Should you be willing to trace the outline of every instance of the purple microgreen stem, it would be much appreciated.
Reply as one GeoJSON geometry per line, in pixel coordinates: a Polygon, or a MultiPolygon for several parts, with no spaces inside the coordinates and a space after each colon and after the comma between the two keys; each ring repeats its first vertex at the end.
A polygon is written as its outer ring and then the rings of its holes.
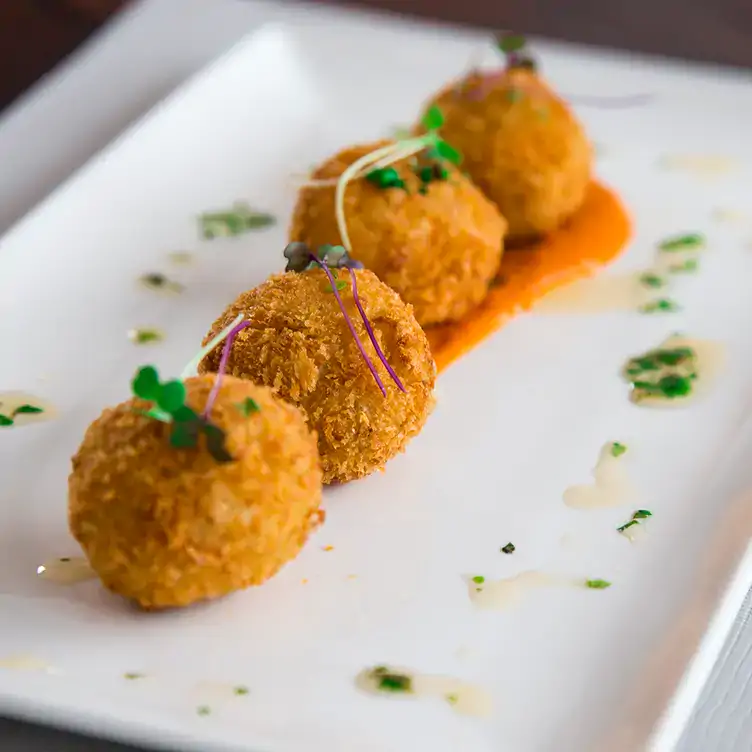
{"type": "Polygon", "coordinates": [[[235,339],[238,333],[250,325],[250,321],[242,321],[233,327],[227,335],[221,357],[215,380],[207,400],[203,415],[203,419],[208,421],[211,410],[218,395],[221,385],[221,380],[225,373],[227,368],[232,347],[235,339]]]}
{"type": "Polygon", "coordinates": [[[406,394],[406,389],[396,373],[390,365],[377,340],[375,334],[366,314],[359,297],[355,272],[351,267],[349,269],[352,285],[352,293],[355,304],[360,314],[371,342],[380,360],[399,389],[406,394]]]}

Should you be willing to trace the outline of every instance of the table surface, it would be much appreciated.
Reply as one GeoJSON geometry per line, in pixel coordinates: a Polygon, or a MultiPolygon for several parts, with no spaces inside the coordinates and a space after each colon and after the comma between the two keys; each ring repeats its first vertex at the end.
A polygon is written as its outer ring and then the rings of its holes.
{"type": "MultiPolygon", "coordinates": [[[[262,13],[255,4],[226,0],[140,0],[50,76],[6,111],[0,122],[0,164],[10,168],[0,171],[0,234],[133,120],[185,79],[259,23],[262,13]],[[179,19],[180,35],[174,32],[179,19]]],[[[751,593],[732,631],[676,752],[752,752],[752,597],[751,593]]],[[[7,752],[127,752],[127,747],[0,718],[0,749],[7,752]]]]}

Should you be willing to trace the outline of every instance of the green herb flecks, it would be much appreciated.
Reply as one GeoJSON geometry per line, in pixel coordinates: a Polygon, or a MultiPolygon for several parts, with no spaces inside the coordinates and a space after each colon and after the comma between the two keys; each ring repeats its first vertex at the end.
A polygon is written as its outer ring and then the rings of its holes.
{"type": "Polygon", "coordinates": [[[248,687],[241,685],[238,686],[234,687],[233,692],[236,696],[245,696],[251,693],[248,687]]]}
{"type": "Polygon", "coordinates": [[[612,583],[608,581],[601,579],[590,579],[585,582],[586,587],[592,589],[606,589],[610,587],[612,583]]]}
{"type": "Polygon", "coordinates": [[[485,577],[480,575],[475,575],[472,579],[473,582],[477,584],[483,584],[485,581],[485,577]]]}
{"type": "Polygon", "coordinates": [[[693,233],[679,236],[675,236],[664,240],[658,246],[661,251],[671,252],[680,251],[699,250],[705,246],[705,238],[699,234],[693,233]]]}
{"type": "Polygon", "coordinates": [[[507,554],[513,554],[516,549],[515,545],[513,543],[509,542],[499,550],[504,553],[507,554]]]}
{"type": "Polygon", "coordinates": [[[640,520],[643,520],[653,516],[649,510],[636,510],[633,514],[630,520],[617,528],[617,532],[622,533],[631,528],[640,524],[640,520]]]}
{"type": "Polygon", "coordinates": [[[385,667],[376,667],[368,674],[374,683],[377,690],[390,693],[413,693],[413,682],[412,677],[406,674],[391,671],[385,667]]]}
{"type": "MultiPolygon", "coordinates": [[[[336,288],[338,291],[342,291],[348,287],[347,282],[340,280],[336,280],[335,283],[336,288]]],[[[334,288],[329,284],[324,288],[325,292],[332,293],[334,292],[334,288]]]]}
{"type": "Polygon", "coordinates": [[[23,404],[16,407],[8,414],[4,414],[0,413],[0,427],[11,427],[15,425],[15,418],[20,415],[36,415],[44,413],[44,409],[38,406],[27,404],[23,404]]]}
{"type": "Polygon", "coordinates": [[[623,376],[632,386],[631,400],[638,403],[648,398],[667,400],[686,397],[692,393],[698,374],[698,361],[696,353],[692,347],[676,347],[660,348],[629,360],[624,366],[623,376]]]}
{"type": "Polygon", "coordinates": [[[255,413],[260,412],[260,408],[257,402],[252,398],[248,397],[242,402],[237,404],[236,406],[239,411],[244,417],[248,417],[255,413]]]}
{"type": "Polygon", "coordinates": [[[621,456],[627,452],[627,447],[623,444],[619,442],[611,442],[610,452],[611,456],[616,458],[621,456]]]}
{"type": "Polygon", "coordinates": [[[643,305],[639,309],[640,312],[648,314],[659,313],[671,313],[681,310],[681,307],[673,300],[666,298],[661,298],[649,302],[643,305]]]}
{"type": "Polygon", "coordinates": [[[196,711],[198,716],[206,716],[210,715],[212,711],[210,707],[205,705],[204,705],[197,707],[196,711]]]}
{"type": "Polygon", "coordinates": [[[128,331],[128,339],[135,344],[151,344],[163,341],[165,337],[163,332],[161,330],[154,328],[135,328],[128,331]]]}
{"type": "Polygon", "coordinates": [[[693,258],[689,258],[679,264],[671,265],[668,270],[670,274],[693,273],[699,269],[699,263],[697,259],[693,258]]]}
{"type": "Polygon", "coordinates": [[[405,182],[400,176],[399,172],[393,167],[383,167],[385,168],[375,169],[365,175],[366,179],[381,189],[384,190],[392,188],[405,189],[405,182]]]}
{"type": "Polygon", "coordinates": [[[140,679],[145,678],[145,674],[137,672],[128,672],[123,674],[123,678],[127,680],[136,680],[140,679]]]}
{"type": "Polygon", "coordinates": [[[244,203],[238,202],[230,210],[204,213],[199,218],[201,236],[206,240],[210,240],[221,237],[235,237],[252,231],[269,227],[275,224],[276,220],[273,215],[254,210],[244,203]]]}
{"type": "Polygon", "coordinates": [[[171,424],[170,443],[174,448],[195,448],[201,435],[205,437],[207,449],[213,458],[220,463],[232,462],[233,458],[226,449],[224,431],[206,420],[185,404],[186,392],[184,384],[176,380],[161,383],[156,367],[151,366],[141,367],[132,381],[132,388],[134,395],[154,404],[144,415],[162,422],[171,424]]]}
{"type": "Polygon", "coordinates": [[[142,274],[138,279],[140,285],[150,290],[172,294],[177,294],[182,293],[185,289],[183,285],[170,279],[164,274],[156,272],[142,274]]]}
{"type": "Polygon", "coordinates": [[[666,285],[666,280],[662,277],[652,272],[646,272],[640,276],[640,283],[644,286],[651,288],[660,288],[666,285]]]}
{"type": "Polygon", "coordinates": [[[446,696],[446,700],[449,704],[454,706],[458,703],[459,699],[458,695],[454,694],[447,694],[446,696]]]}

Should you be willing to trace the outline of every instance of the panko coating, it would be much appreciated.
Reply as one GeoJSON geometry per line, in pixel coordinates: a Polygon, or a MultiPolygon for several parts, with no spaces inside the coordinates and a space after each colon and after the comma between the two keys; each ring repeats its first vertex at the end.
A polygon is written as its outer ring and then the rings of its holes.
{"type": "MultiPolygon", "coordinates": [[[[263,583],[297,555],[321,517],[322,476],[315,437],[296,408],[276,398],[270,389],[225,375],[211,412],[210,422],[225,431],[226,446],[234,460],[219,464],[209,453],[202,440],[192,449],[172,447],[169,438],[170,426],[140,413],[151,405],[137,397],[104,411],[90,426],[74,459],[69,481],[69,526],[105,587],[150,609],[184,606],[197,601],[220,597],[236,590],[263,583]],[[260,409],[247,415],[240,408],[250,398],[260,409]]],[[[206,404],[215,377],[203,376],[186,379],[187,405],[199,413],[206,404]]]]}
{"type": "MultiPolygon", "coordinates": [[[[323,270],[316,269],[300,273],[290,272],[275,275],[256,288],[240,295],[214,324],[204,344],[242,313],[251,325],[237,334],[228,360],[228,373],[270,386],[278,396],[300,407],[317,436],[325,483],[346,482],[372,473],[401,451],[423,427],[434,403],[435,365],[426,336],[406,303],[366,268],[355,272],[360,300],[384,354],[406,389],[405,394],[393,383],[375,353],[355,305],[347,271],[336,269],[342,289],[340,294],[358,335],[387,388],[387,397],[380,392],[350,332],[323,270]]],[[[216,371],[221,353],[217,347],[199,365],[200,372],[216,371]]]]}
{"type": "MultiPolygon", "coordinates": [[[[582,126],[569,108],[534,71],[524,67],[511,67],[501,73],[483,74],[474,72],[444,89],[425,107],[439,106],[445,121],[441,129],[442,137],[463,154],[463,167],[489,199],[495,202],[508,223],[510,240],[541,236],[556,229],[582,205],[592,172],[593,162],[592,148],[582,126]]],[[[414,130],[422,132],[424,126],[420,125],[414,130]]]]}
{"type": "MultiPolygon", "coordinates": [[[[415,317],[422,326],[459,320],[483,300],[500,264],[506,224],[496,208],[460,171],[447,162],[435,163],[419,155],[390,164],[405,187],[384,188],[365,178],[355,179],[347,184],[344,201],[346,222],[351,244],[351,254],[413,306],[415,317]],[[422,169],[431,170],[433,164],[446,177],[425,182],[417,173],[422,169]]],[[[303,241],[313,248],[325,244],[343,244],[335,214],[335,187],[304,187],[299,194],[290,229],[290,241],[303,241]]],[[[326,180],[338,177],[359,158],[389,142],[346,148],[319,167],[312,175],[312,180],[326,180]]]]}

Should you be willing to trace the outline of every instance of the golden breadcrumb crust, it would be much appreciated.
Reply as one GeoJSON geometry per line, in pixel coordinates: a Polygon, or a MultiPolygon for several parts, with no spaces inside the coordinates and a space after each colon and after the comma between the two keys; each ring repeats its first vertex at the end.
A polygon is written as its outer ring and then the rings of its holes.
{"type": "Polygon", "coordinates": [[[463,166],[483,192],[497,205],[509,224],[509,236],[516,239],[549,233],[558,227],[581,206],[591,177],[593,161],[592,148],[582,127],[571,110],[535,73],[524,69],[513,69],[491,81],[475,72],[441,91],[428,106],[437,105],[446,119],[441,133],[448,143],[461,151],[464,157],[463,166]]]}
{"type": "MultiPolygon", "coordinates": [[[[148,609],[183,606],[264,582],[298,554],[312,530],[321,520],[322,477],[315,438],[298,410],[276,398],[270,389],[226,376],[211,413],[211,421],[226,431],[226,445],[235,460],[222,465],[211,457],[202,441],[195,449],[174,449],[169,442],[170,426],[138,413],[150,405],[137,397],[105,411],[90,426],[75,457],[69,480],[69,522],[71,531],[105,586],[148,609]],[[251,397],[261,409],[246,417],[236,406],[251,397]]],[[[206,403],[214,376],[186,379],[187,404],[199,413],[206,403]]]]}
{"type": "MultiPolygon", "coordinates": [[[[228,373],[270,386],[280,397],[300,407],[317,436],[325,483],[343,482],[368,475],[404,449],[407,442],[421,430],[433,406],[433,394],[436,372],[428,341],[408,306],[369,270],[356,271],[359,296],[382,349],[408,392],[400,392],[378,359],[354,303],[347,270],[338,270],[338,279],[347,285],[340,293],[350,317],[388,392],[384,398],[359,352],[322,269],[300,273],[289,272],[273,276],[258,287],[240,295],[216,321],[205,339],[206,343],[242,312],[251,325],[239,333],[230,355],[228,373]]],[[[198,369],[203,372],[217,370],[221,353],[219,347],[207,356],[198,369]]]]}
{"type": "MultiPolygon", "coordinates": [[[[506,224],[496,208],[464,175],[448,163],[449,179],[429,182],[424,196],[420,191],[422,184],[410,160],[406,159],[392,165],[405,183],[407,190],[398,188],[382,189],[365,179],[350,181],[345,193],[345,214],[353,255],[412,306],[418,322],[423,325],[459,320],[483,300],[501,261],[506,224]]],[[[311,187],[301,189],[289,231],[291,240],[305,242],[311,246],[342,243],[335,216],[335,187],[311,187]]],[[[327,161],[314,172],[312,179],[337,178],[350,165],[365,154],[389,143],[385,141],[346,149],[327,161]]]]}

